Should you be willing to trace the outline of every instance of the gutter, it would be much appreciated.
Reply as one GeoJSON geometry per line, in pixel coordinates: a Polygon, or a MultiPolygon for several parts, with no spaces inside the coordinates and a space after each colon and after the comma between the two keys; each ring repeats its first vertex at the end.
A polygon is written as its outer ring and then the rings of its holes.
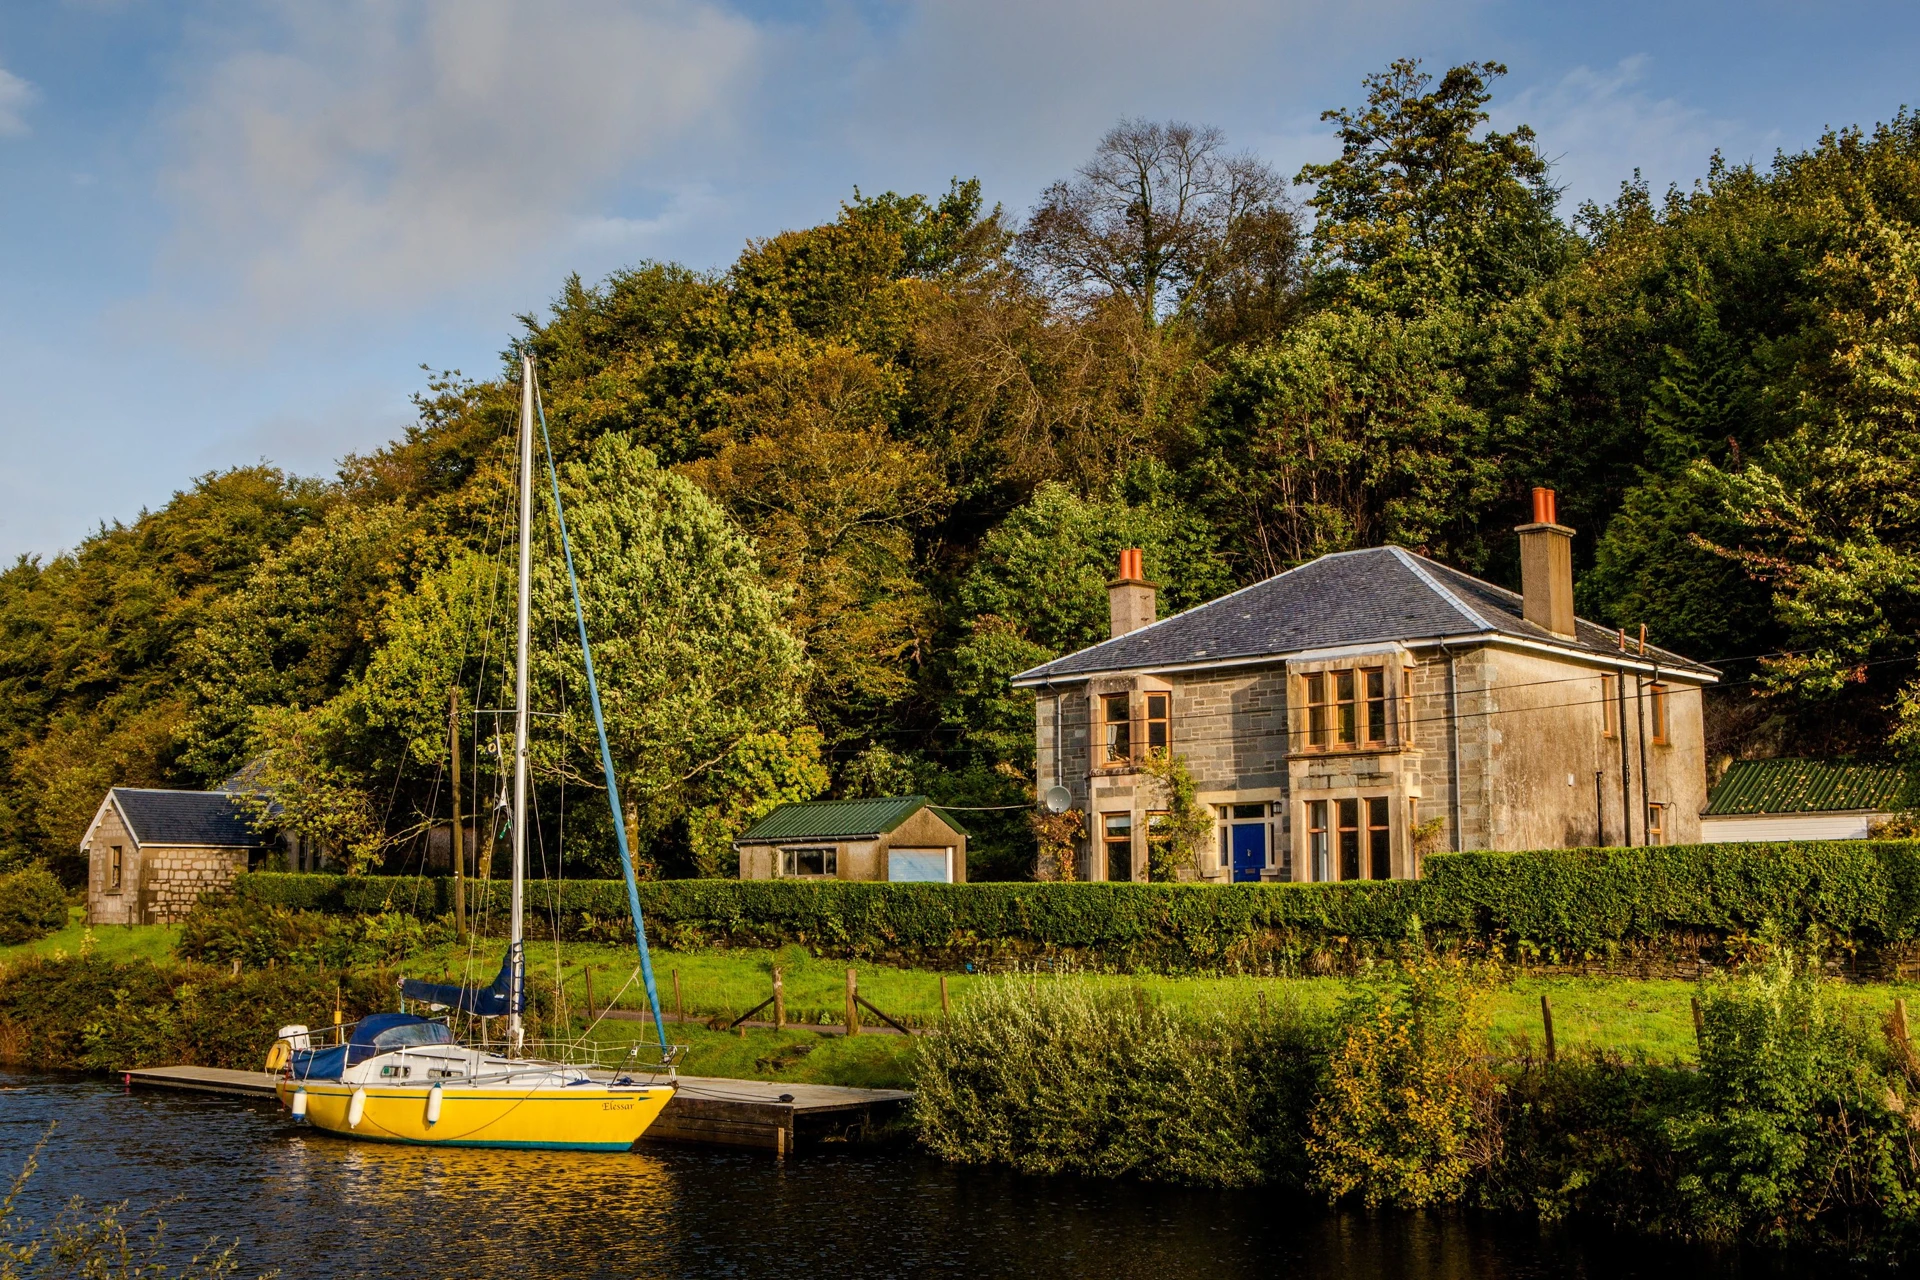
{"type": "MultiPolygon", "coordinates": [[[[1372,642],[1381,645],[1397,644],[1409,650],[1437,648],[1448,652],[1450,646],[1471,644],[1504,647],[1569,659],[1584,660],[1600,668],[1659,676],[1668,680],[1702,686],[1719,682],[1719,670],[1701,665],[1688,670],[1675,670],[1656,661],[1639,661],[1601,651],[1555,645],[1497,632],[1474,632],[1430,638],[1372,642]]],[[[1316,649],[1215,659],[1199,658],[1173,663],[1146,664],[1067,673],[1045,673],[1045,666],[1015,675],[1008,683],[1015,688],[1036,689],[1059,682],[1084,683],[1092,679],[1135,674],[1158,674],[1198,670],[1213,670],[1282,664],[1301,653],[1321,651],[1316,649]]]]}

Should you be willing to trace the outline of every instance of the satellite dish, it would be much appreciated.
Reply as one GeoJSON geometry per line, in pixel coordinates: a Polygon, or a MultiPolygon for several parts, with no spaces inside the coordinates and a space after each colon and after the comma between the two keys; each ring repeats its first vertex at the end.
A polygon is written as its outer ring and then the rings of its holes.
{"type": "Polygon", "coordinates": [[[1056,814],[1063,813],[1071,806],[1072,800],[1071,794],[1066,787],[1059,785],[1054,785],[1045,792],[1044,802],[1049,812],[1056,814]]]}

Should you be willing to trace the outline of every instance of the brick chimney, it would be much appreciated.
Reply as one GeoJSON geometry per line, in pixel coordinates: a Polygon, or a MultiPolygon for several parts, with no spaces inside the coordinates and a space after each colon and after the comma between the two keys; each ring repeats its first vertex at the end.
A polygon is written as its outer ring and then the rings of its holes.
{"type": "Polygon", "coordinates": [[[1571,637],[1575,634],[1571,553],[1572,529],[1557,523],[1555,492],[1537,486],[1532,490],[1533,522],[1516,527],[1521,543],[1522,590],[1525,619],[1557,635],[1571,637]]]}
{"type": "Polygon", "coordinates": [[[1141,548],[1127,548],[1120,551],[1117,578],[1109,583],[1111,637],[1116,638],[1156,622],[1156,586],[1144,579],[1141,548]]]}

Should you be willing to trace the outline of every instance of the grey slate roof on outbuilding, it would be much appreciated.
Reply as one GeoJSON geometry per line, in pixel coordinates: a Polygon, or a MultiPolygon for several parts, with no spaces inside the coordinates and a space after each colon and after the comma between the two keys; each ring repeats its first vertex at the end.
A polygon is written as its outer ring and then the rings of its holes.
{"type": "MultiPolygon", "coordinates": [[[[1577,619],[1575,638],[1560,637],[1524,619],[1521,596],[1396,546],[1329,554],[1229,595],[1026,671],[1013,678],[1019,686],[1112,671],[1210,663],[1372,643],[1408,642],[1475,635],[1505,636],[1619,661],[1617,631],[1577,619]]],[[[1713,678],[1716,670],[1650,645],[1646,657],[1668,671],[1713,678]]],[[[1638,659],[1637,645],[1626,656],[1638,659]]]]}
{"type": "MultiPolygon", "coordinates": [[[[891,832],[931,802],[924,795],[855,800],[798,802],[781,805],[737,838],[736,844],[768,843],[800,840],[875,837],[891,832]]],[[[945,811],[932,806],[955,833],[966,835],[965,829],[945,811]]]]}
{"type": "Polygon", "coordinates": [[[248,812],[234,796],[225,792],[200,792],[158,789],[113,788],[110,794],[125,819],[135,840],[141,845],[252,848],[266,843],[254,829],[248,812]]]}

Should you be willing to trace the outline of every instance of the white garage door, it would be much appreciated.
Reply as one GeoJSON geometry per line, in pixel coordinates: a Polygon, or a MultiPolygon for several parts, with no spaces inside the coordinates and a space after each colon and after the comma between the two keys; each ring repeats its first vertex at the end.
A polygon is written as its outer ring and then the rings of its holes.
{"type": "Polygon", "coordinates": [[[950,851],[943,848],[926,849],[894,848],[888,852],[888,880],[895,882],[951,882],[950,851]]]}

